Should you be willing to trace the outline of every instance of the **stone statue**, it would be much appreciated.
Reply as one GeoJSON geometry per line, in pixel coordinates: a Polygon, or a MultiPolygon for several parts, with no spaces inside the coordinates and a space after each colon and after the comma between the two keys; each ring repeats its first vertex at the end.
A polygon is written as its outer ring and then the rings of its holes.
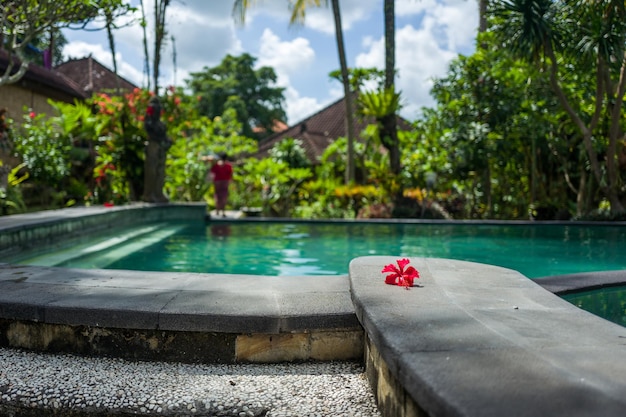
{"type": "Polygon", "coordinates": [[[160,120],[161,114],[161,105],[158,97],[154,96],[150,100],[146,113],[144,124],[147,133],[148,139],[145,150],[144,177],[144,189],[143,200],[147,202],[160,203],[164,203],[169,201],[167,197],[163,194],[163,190],[165,179],[165,165],[167,152],[173,142],[167,137],[165,124],[160,120]]]}

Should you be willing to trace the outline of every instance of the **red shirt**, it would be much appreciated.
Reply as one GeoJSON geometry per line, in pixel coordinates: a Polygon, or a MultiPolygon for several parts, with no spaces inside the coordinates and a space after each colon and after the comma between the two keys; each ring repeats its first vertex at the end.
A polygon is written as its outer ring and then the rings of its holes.
{"type": "Polygon", "coordinates": [[[212,166],[210,171],[214,177],[214,181],[227,181],[232,180],[233,170],[231,164],[226,162],[222,164],[217,163],[212,166]]]}

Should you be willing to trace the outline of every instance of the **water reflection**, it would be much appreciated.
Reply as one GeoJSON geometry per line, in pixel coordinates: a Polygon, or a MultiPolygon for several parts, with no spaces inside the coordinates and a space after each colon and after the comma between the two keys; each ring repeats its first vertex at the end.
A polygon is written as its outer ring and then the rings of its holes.
{"type": "Polygon", "coordinates": [[[210,228],[211,232],[211,236],[223,239],[231,235],[231,228],[229,224],[213,224],[210,228]]]}
{"type": "Polygon", "coordinates": [[[626,327],[626,287],[612,287],[570,294],[561,297],[580,308],[618,324],[626,327]]]}

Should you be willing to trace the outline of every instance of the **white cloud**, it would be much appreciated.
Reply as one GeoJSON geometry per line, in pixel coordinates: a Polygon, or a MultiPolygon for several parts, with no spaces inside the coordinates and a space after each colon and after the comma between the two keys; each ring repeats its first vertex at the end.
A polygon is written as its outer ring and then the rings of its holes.
{"type": "Polygon", "coordinates": [[[401,114],[410,119],[414,119],[422,107],[435,104],[429,92],[433,84],[433,77],[444,75],[450,62],[457,56],[456,52],[440,48],[433,33],[426,30],[416,30],[411,26],[407,26],[398,31],[396,40],[397,44],[397,54],[396,63],[398,70],[398,78],[397,82],[398,90],[402,91],[405,107],[401,114]]]}
{"type": "Polygon", "coordinates": [[[296,38],[290,41],[281,41],[279,37],[270,29],[265,29],[261,38],[261,45],[259,50],[258,63],[259,66],[269,66],[274,68],[277,73],[286,75],[291,74],[311,65],[315,59],[315,51],[312,49],[308,40],[301,37],[296,38]]]}
{"type": "MultiPolygon", "coordinates": [[[[382,3],[378,0],[342,0],[340,3],[340,11],[342,18],[342,28],[344,32],[350,30],[354,24],[367,18],[378,6],[382,11],[382,3]]],[[[334,19],[331,5],[329,2],[326,8],[323,0],[320,7],[311,6],[307,8],[303,25],[305,27],[323,33],[334,36],[335,30],[334,19]]],[[[254,3],[246,15],[246,25],[254,24],[254,18],[263,14],[268,15],[281,22],[289,22],[291,15],[291,11],[288,7],[288,2],[267,1],[254,3]]]]}
{"type": "Polygon", "coordinates": [[[289,122],[296,122],[310,114],[314,109],[318,109],[320,105],[317,99],[309,97],[301,97],[291,84],[290,77],[311,66],[315,59],[315,52],[311,47],[308,40],[300,37],[287,41],[283,41],[270,29],[265,29],[261,37],[257,66],[268,66],[273,68],[277,75],[277,85],[285,88],[286,111],[289,122]]]}
{"type": "MultiPolygon", "coordinates": [[[[395,12],[397,17],[405,17],[414,15],[418,15],[434,8],[438,6],[438,0],[405,0],[396,2],[395,12]]],[[[460,0],[466,2],[466,0],[460,0]]]]}
{"type": "Polygon", "coordinates": [[[292,125],[304,119],[312,114],[326,105],[326,103],[320,103],[317,98],[307,97],[301,97],[299,93],[293,87],[289,87],[285,90],[286,106],[286,111],[289,125],[292,125]]]}
{"type": "MultiPolygon", "coordinates": [[[[417,28],[409,24],[396,29],[396,64],[398,75],[396,86],[402,93],[404,107],[400,114],[409,119],[414,119],[419,113],[422,107],[435,104],[429,93],[433,83],[433,78],[443,76],[447,71],[448,65],[458,54],[459,49],[472,49],[478,19],[477,6],[472,2],[452,0],[447,3],[438,3],[433,0],[423,1],[407,1],[398,3],[397,12],[403,16],[421,14],[421,26],[417,28]],[[471,2],[471,7],[466,5],[471,2]]],[[[371,67],[384,68],[384,38],[373,39],[370,35],[362,38],[362,45],[365,51],[357,56],[355,64],[359,67],[371,67]]]]}
{"type": "MultiPolygon", "coordinates": [[[[382,10],[382,3],[378,0],[345,0],[340,3],[340,9],[342,25],[342,32],[349,32],[357,22],[367,19],[378,7],[382,10]]],[[[330,35],[334,36],[335,32],[334,16],[329,2],[329,8],[312,8],[307,12],[306,17],[305,26],[314,30],[330,35]]]]}
{"type": "MultiPolygon", "coordinates": [[[[178,64],[194,72],[205,66],[213,66],[218,65],[227,53],[241,52],[241,44],[236,35],[233,20],[230,14],[230,7],[219,6],[211,14],[203,9],[195,10],[191,5],[196,6],[200,3],[204,4],[210,2],[189,2],[190,6],[180,3],[173,3],[168,14],[167,30],[175,39],[178,64]]],[[[171,42],[166,47],[167,53],[172,54],[171,42]]]]}

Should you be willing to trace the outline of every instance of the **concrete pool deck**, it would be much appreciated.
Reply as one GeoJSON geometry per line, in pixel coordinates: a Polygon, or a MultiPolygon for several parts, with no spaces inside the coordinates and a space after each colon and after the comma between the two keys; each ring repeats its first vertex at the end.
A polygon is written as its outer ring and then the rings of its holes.
{"type": "MultiPolygon", "coordinates": [[[[142,359],[200,362],[268,362],[365,358],[368,376],[383,416],[623,416],[626,403],[626,329],[574,307],[516,271],[482,264],[434,258],[410,258],[421,274],[417,287],[408,290],[383,284],[382,266],[395,261],[396,256],[357,258],[351,262],[349,276],[292,278],[205,274],[178,274],[129,271],[79,270],[0,264],[0,345],[55,352],[64,351],[142,359]]],[[[19,235],[50,239],[50,233],[82,233],[81,227],[104,227],[110,214],[98,208],[94,210],[51,212],[7,220],[0,217],[0,240],[7,242],[19,235]],[[86,223],[78,218],[105,215],[86,223]],[[71,227],[59,227],[58,222],[74,221],[71,227]],[[40,225],[50,232],[33,232],[40,225]]],[[[623,273],[594,274],[597,286],[605,274],[612,285],[626,281],[623,273]]],[[[133,210],[119,208],[112,223],[122,223],[122,214],[133,210]]],[[[0,254],[15,249],[8,246],[0,246],[0,254]]],[[[566,283],[553,281],[562,291],[566,283]]]]}

